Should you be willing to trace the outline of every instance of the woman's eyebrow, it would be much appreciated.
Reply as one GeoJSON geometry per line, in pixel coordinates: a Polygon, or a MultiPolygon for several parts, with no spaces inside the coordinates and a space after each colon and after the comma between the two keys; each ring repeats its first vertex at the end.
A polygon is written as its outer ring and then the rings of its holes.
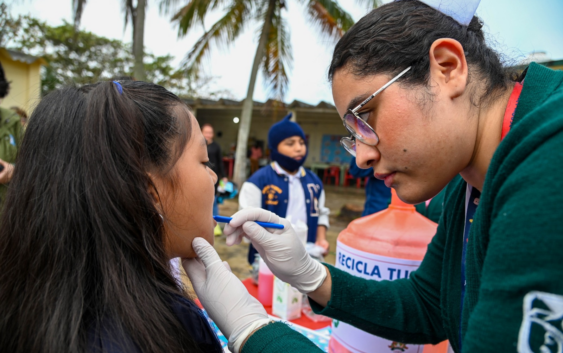
{"type": "Polygon", "coordinates": [[[207,143],[205,137],[202,136],[201,145],[205,147],[206,147],[207,143]]]}
{"type": "Polygon", "coordinates": [[[350,101],[349,103],[346,111],[351,110],[355,108],[366,99],[370,96],[369,94],[365,94],[363,95],[357,96],[350,101]]]}

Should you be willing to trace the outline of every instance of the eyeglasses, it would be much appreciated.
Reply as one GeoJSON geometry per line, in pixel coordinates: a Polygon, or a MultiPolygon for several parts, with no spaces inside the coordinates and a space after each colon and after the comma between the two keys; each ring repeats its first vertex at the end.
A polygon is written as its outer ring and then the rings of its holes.
{"type": "Polygon", "coordinates": [[[347,111],[347,112],[342,119],[345,127],[352,135],[352,137],[344,137],[340,140],[341,144],[351,155],[356,156],[356,139],[363,143],[370,146],[375,146],[379,143],[379,139],[373,128],[364,120],[359,116],[358,111],[376,96],[388,87],[412,68],[408,67],[375,92],[361,103],[353,109],[347,111]]]}

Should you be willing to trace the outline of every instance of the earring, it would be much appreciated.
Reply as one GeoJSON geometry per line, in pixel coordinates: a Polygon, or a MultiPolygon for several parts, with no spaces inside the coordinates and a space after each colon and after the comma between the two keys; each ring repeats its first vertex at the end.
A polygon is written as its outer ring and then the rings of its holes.
{"type": "Polygon", "coordinates": [[[164,219],[163,215],[159,213],[160,218],[164,221],[164,219]]]}

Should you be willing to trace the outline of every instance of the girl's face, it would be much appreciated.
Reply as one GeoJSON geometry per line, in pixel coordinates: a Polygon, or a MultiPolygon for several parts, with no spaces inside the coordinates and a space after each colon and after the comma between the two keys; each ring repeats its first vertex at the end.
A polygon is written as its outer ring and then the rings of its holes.
{"type": "MultiPolygon", "coordinates": [[[[374,129],[380,140],[377,146],[368,146],[356,140],[356,163],[361,168],[373,167],[375,177],[385,181],[386,186],[395,188],[398,195],[403,201],[413,204],[422,202],[433,197],[457,174],[471,161],[476,128],[469,123],[467,112],[460,108],[459,100],[448,96],[449,91],[438,82],[429,89],[432,96],[428,97],[428,89],[424,87],[406,88],[395,82],[378,95],[359,111],[359,115],[374,129]]],[[[332,93],[338,112],[341,117],[350,109],[354,108],[392,78],[385,75],[377,75],[365,77],[357,77],[344,68],[337,70],[333,78],[332,93]]]]}
{"type": "Polygon", "coordinates": [[[294,159],[299,160],[303,159],[307,151],[307,147],[304,141],[301,137],[297,136],[293,136],[285,139],[280,142],[277,148],[279,153],[286,156],[294,159]]]}
{"type": "Polygon", "coordinates": [[[184,106],[176,106],[176,113],[184,115],[187,123],[191,125],[191,135],[182,154],[171,172],[174,180],[173,187],[166,182],[159,179],[155,180],[155,184],[160,193],[161,203],[156,207],[161,209],[164,220],[166,239],[166,249],[170,258],[180,257],[185,258],[192,258],[197,256],[192,248],[192,240],[196,237],[203,237],[212,245],[214,240],[213,229],[216,224],[212,217],[212,209],[214,198],[214,186],[218,176],[207,166],[209,161],[207,153],[207,144],[197,121],[184,106]]]}

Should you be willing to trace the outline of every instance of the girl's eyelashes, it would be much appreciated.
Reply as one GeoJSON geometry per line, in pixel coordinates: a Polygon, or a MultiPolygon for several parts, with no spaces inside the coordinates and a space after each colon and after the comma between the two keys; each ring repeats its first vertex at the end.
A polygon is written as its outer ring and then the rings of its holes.
{"type": "Polygon", "coordinates": [[[209,161],[204,162],[203,164],[207,167],[211,169],[213,169],[211,168],[215,165],[212,163],[208,160],[209,161]]]}

